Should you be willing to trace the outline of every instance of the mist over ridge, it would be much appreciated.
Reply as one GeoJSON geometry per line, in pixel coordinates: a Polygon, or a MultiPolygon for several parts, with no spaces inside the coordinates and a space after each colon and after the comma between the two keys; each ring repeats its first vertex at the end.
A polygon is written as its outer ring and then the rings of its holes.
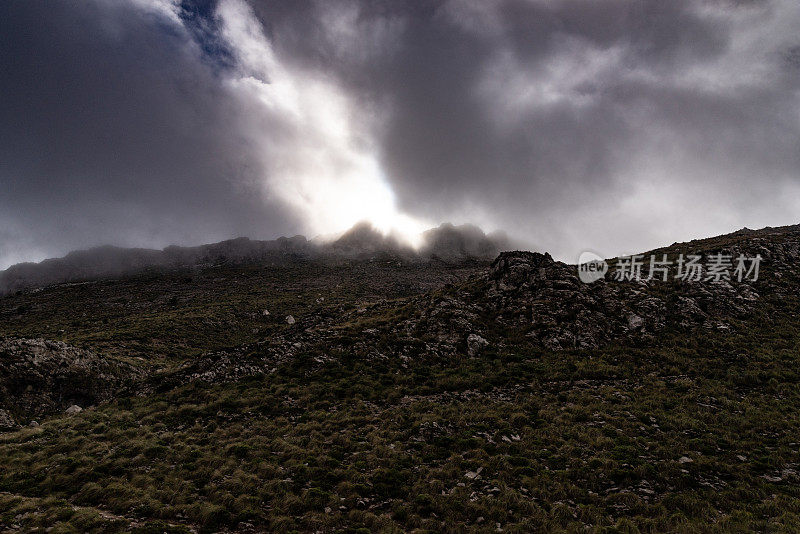
{"type": "Polygon", "coordinates": [[[336,262],[355,260],[377,260],[409,262],[431,261],[460,262],[474,260],[484,261],[493,259],[498,253],[509,248],[512,244],[504,234],[496,233],[487,235],[476,226],[444,224],[424,232],[420,246],[416,249],[396,237],[380,233],[369,222],[362,222],[335,238],[309,240],[305,236],[283,237],[268,241],[254,240],[244,237],[194,247],[170,246],[163,249],[127,248],[109,245],[71,252],[64,257],[45,260],[41,262],[16,264],[0,272],[0,295],[20,289],[45,286],[57,283],[85,281],[135,274],[150,269],[170,269],[228,264],[253,263],[266,267],[285,266],[307,261],[336,262]]]}

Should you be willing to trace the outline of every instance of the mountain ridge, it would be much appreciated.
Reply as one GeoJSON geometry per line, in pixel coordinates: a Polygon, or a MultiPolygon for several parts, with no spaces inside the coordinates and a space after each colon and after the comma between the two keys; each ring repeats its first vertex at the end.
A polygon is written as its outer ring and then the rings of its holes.
{"type": "Polygon", "coordinates": [[[297,261],[316,261],[331,262],[368,259],[372,257],[385,256],[408,262],[436,260],[456,262],[474,259],[490,260],[509,245],[509,240],[501,233],[486,234],[474,225],[455,225],[445,223],[424,233],[422,245],[416,249],[389,235],[384,235],[368,223],[361,222],[331,241],[308,240],[305,236],[282,237],[272,240],[257,240],[241,237],[193,247],[171,245],[162,249],[130,248],[108,245],[73,251],[60,258],[49,258],[37,263],[26,262],[13,265],[0,273],[0,295],[23,289],[30,289],[61,283],[89,281],[105,278],[131,275],[151,269],[176,269],[216,264],[254,262],[269,265],[283,265],[297,261]]]}

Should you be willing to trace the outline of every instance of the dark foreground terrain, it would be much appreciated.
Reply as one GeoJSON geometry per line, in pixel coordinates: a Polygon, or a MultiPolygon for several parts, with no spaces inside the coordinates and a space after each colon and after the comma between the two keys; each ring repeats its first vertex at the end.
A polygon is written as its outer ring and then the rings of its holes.
{"type": "Polygon", "coordinates": [[[542,254],[505,252],[492,262],[405,261],[390,254],[332,264],[307,260],[269,267],[255,263],[224,263],[19,291],[0,298],[0,486],[0,531],[95,532],[330,532],[473,531],[496,532],[732,532],[800,530],[800,228],[753,230],[669,247],[655,253],[759,253],[764,259],[756,282],[578,282],[575,269],[542,254]]]}

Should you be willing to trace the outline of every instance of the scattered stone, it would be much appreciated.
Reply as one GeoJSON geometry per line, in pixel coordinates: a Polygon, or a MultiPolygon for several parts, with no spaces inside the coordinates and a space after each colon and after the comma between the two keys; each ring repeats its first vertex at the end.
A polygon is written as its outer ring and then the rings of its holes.
{"type": "Polygon", "coordinates": [[[296,323],[296,322],[295,318],[291,315],[287,315],[286,318],[286,323],[290,325],[292,325],[296,323]]]}
{"type": "Polygon", "coordinates": [[[74,415],[79,413],[83,411],[83,408],[77,405],[73,405],[66,409],[65,413],[68,415],[74,415]]]}
{"type": "Polygon", "coordinates": [[[34,420],[30,422],[28,426],[32,428],[36,428],[40,426],[38,422],[34,420]]]}
{"type": "Polygon", "coordinates": [[[467,342],[467,348],[469,357],[474,357],[482,351],[485,347],[489,345],[488,341],[479,335],[473,333],[468,335],[467,342]]]}
{"type": "Polygon", "coordinates": [[[628,327],[632,330],[636,330],[642,327],[644,323],[644,319],[636,314],[631,314],[628,318],[628,327]]]}
{"type": "Polygon", "coordinates": [[[479,467],[476,471],[467,471],[464,476],[469,479],[474,480],[478,479],[480,478],[480,474],[483,469],[483,467],[479,467]]]}
{"type": "Polygon", "coordinates": [[[693,460],[690,458],[686,456],[683,456],[677,461],[681,464],[693,463],[693,460]]]}
{"type": "Polygon", "coordinates": [[[8,411],[0,408],[0,431],[13,430],[18,426],[8,411]]]}
{"type": "Polygon", "coordinates": [[[265,316],[269,316],[270,314],[270,312],[266,309],[265,308],[262,312],[262,315],[265,316]]]}

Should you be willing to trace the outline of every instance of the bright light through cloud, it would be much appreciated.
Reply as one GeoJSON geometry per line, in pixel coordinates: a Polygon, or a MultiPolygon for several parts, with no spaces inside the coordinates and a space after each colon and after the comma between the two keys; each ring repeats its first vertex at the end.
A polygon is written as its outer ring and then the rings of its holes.
{"type": "Polygon", "coordinates": [[[433,225],[402,213],[397,208],[394,196],[375,156],[376,151],[370,142],[370,119],[335,82],[322,74],[281,63],[249,6],[240,0],[228,0],[220,4],[217,12],[222,28],[222,34],[235,55],[239,66],[238,75],[228,81],[231,90],[257,104],[262,114],[281,127],[269,131],[254,124],[253,135],[263,155],[265,194],[276,198],[301,214],[312,233],[329,234],[343,231],[362,221],[367,221],[384,234],[392,234],[415,246],[419,244],[422,232],[433,225]]]}
{"type": "Polygon", "coordinates": [[[503,231],[522,248],[534,248],[571,262],[581,250],[642,251],[681,239],[797,222],[796,186],[800,181],[800,3],[794,0],[735,2],[614,2],[445,0],[423,8],[416,2],[375,2],[371,0],[52,0],[48,2],[0,2],[0,139],[0,225],[0,268],[24,259],[40,259],[104,244],[148,248],[216,242],[241,236],[262,240],[299,234],[326,240],[365,220],[384,233],[417,243],[422,232],[446,223],[478,225],[485,232],[503,231]]]}

